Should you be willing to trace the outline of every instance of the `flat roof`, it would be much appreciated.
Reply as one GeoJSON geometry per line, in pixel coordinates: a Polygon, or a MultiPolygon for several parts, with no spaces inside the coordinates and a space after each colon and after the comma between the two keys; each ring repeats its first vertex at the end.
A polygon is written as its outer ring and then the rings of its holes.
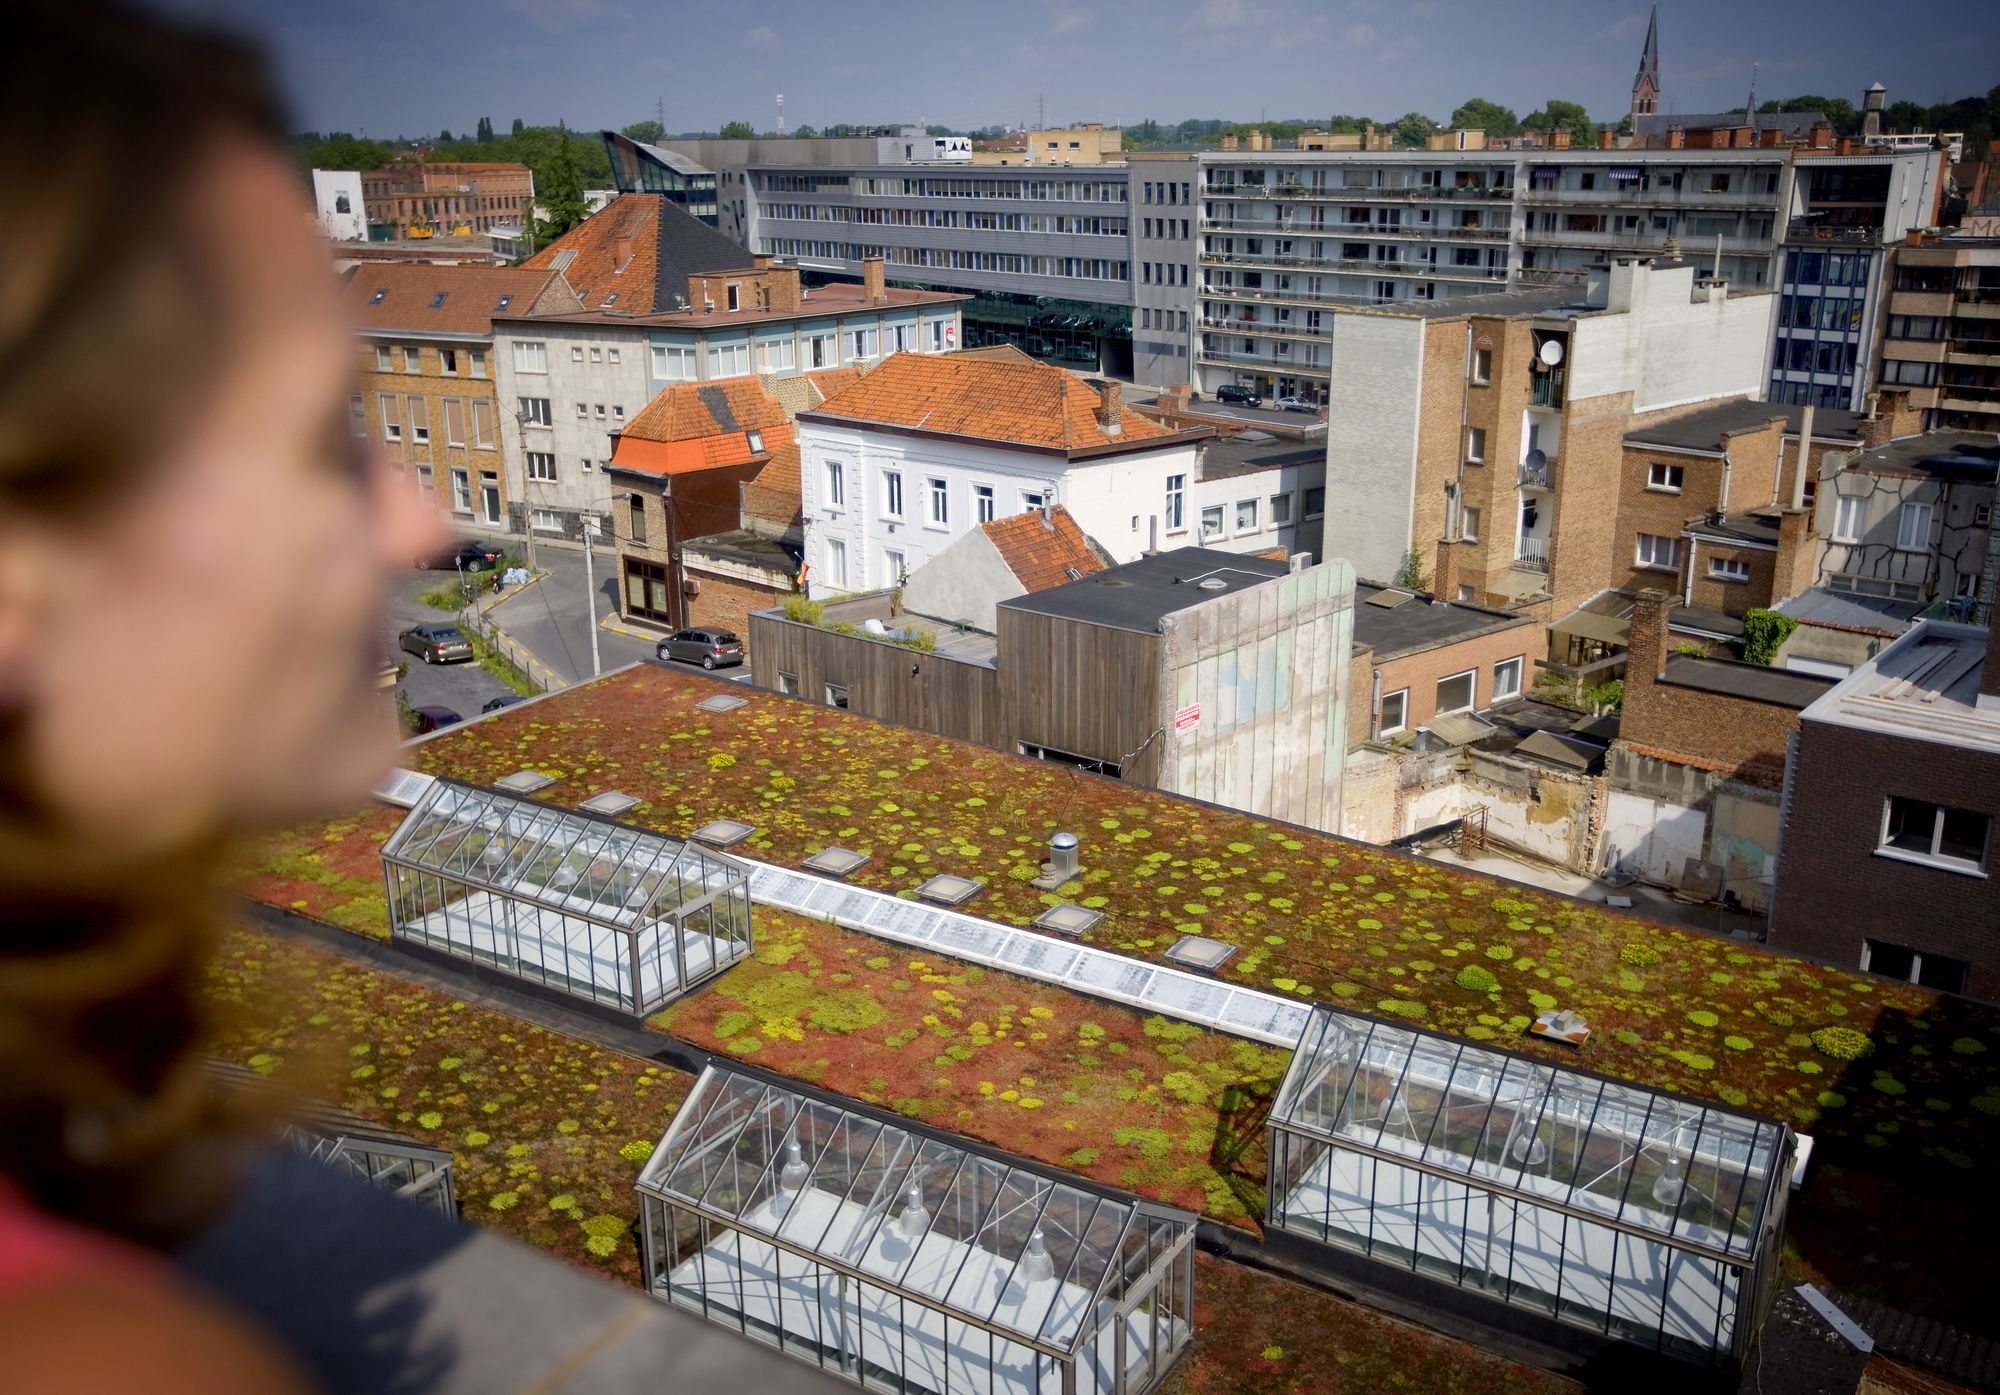
{"type": "Polygon", "coordinates": [[[1893,635],[1906,630],[1925,607],[1924,603],[1833,590],[1823,587],[1812,587],[1779,603],[1773,608],[1805,624],[1829,628],[1893,635]]]}
{"type": "Polygon", "coordinates": [[[1162,618],[1230,591],[1238,591],[1288,574],[1289,564],[1257,556],[1197,547],[1186,547],[1150,556],[1061,586],[1002,601],[999,608],[1043,614],[1143,633],[1157,633],[1162,618]],[[1203,581],[1220,581],[1219,587],[1204,588],[1203,581]]]}
{"type": "MultiPolygon", "coordinates": [[[[1784,433],[1795,436],[1802,429],[1803,405],[1732,399],[1711,404],[1675,418],[1636,428],[1623,436],[1626,446],[1656,446],[1672,450],[1720,452],[1730,435],[1758,429],[1774,417],[1785,417],[1784,433]]],[[[1831,407],[1814,411],[1813,437],[1859,443],[1860,415],[1831,407]]]]}
{"type": "Polygon", "coordinates": [[[1713,517],[1696,518],[1684,526],[1683,535],[1696,538],[1761,546],[1774,546],[1780,536],[1777,515],[1768,513],[1739,513],[1713,517]]]}
{"type": "Polygon", "coordinates": [[[1306,443],[1274,436],[1266,432],[1251,430],[1231,436],[1218,436],[1202,445],[1199,458],[1199,478],[1204,479],[1228,478],[1289,466],[1323,465],[1326,457],[1324,442],[1306,443]]]}
{"type": "Polygon", "coordinates": [[[1580,280],[1560,286],[1543,288],[1531,288],[1449,297],[1443,300],[1398,302],[1383,306],[1334,306],[1337,314],[1369,314],[1428,319],[1444,319],[1477,316],[1515,316],[1547,313],[1567,309],[1581,313],[1595,309],[1582,299],[1586,288],[1580,280]]]}
{"type": "Polygon", "coordinates": [[[1921,623],[1844,678],[1804,711],[1803,719],[1858,728],[1895,736],[2000,754],[2000,709],[1979,709],[1977,702],[1990,633],[1982,627],[1932,620],[1921,623]]]}
{"type": "Polygon", "coordinates": [[[1532,617],[1454,601],[1439,601],[1429,593],[1415,593],[1373,582],[1356,581],[1353,643],[1373,648],[1377,662],[1512,628],[1533,626],[1532,617]],[[1390,598],[1398,594],[1410,594],[1410,599],[1391,606],[1370,603],[1375,596],[1390,598]]]}
{"type": "MultiPolygon", "coordinates": [[[[737,311],[695,309],[625,314],[598,310],[531,317],[538,323],[597,323],[670,330],[725,331],[739,326],[872,311],[884,311],[971,300],[971,293],[887,288],[881,300],[870,300],[859,283],[833,283],[809,289],[809,297],[792,309],[744,309],[737,311]]],[[[759,274],[751,267],[708,273],[716,280],[759,274]]]]}
{"type": "Polygon", "coordinates": [[[1850,458],[1845,469],[1865,473],[1901,475],[1991,483],[2000,472],[2000,444],[1992,431],[1937,431],[1898,439],[1850,458]]]}
{"type": "Polygon", "coordinates": [[[1734,661],[1677,654],[1669,656],[1661,681],[1714,693],[1804,709],[1824,694],[1834,681],[1829,678],[1787,669],[1772,668],[1734,661]]]}

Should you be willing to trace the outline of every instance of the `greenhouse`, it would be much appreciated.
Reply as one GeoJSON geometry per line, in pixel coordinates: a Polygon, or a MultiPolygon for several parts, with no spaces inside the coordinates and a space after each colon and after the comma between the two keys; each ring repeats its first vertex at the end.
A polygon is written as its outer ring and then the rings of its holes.
{"type": "Polygon", "coordinates": [[[1137,1395],[1154,1387],[1191,1339],[1194,1217],[1180,1211],[1044,1174],[919,1127],[725,1065],[707,1067],[640,1178],[645,1274],[652,1293],[871,1389],[919,1395],[1137,1395]]]}
{"type": "Polygon", "coordinates": [[[1727,1364],[1744,1356],[1773,1295],[1793,1137],[1786,1126],[1474,1043],[1320,1007],[1313,1012],[1272,1109],[1268,1224],[1600,1333],[1702,1363],[1727,1364]]]}
{"type": "Polygon", "coordinates": [[[437,780],[423,795],[382,850],[393,937],[634,1014],[648,1013],[746,955],[752,944],[747,874],[741,864],[719,853],[605,819],[449,780],[437,780]]]}

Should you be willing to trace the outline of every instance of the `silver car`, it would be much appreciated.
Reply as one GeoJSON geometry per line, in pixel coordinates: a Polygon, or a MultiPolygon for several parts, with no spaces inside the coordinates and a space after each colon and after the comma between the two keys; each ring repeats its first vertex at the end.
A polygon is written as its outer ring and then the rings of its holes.
{"type": "Polygon", "coordinates": [[[468,637],[457,626],[446,624],[419,624],[401,632],[398,638],[400,649],[415,654],[428,664],[469,661],[475,657],[468,637]]]}

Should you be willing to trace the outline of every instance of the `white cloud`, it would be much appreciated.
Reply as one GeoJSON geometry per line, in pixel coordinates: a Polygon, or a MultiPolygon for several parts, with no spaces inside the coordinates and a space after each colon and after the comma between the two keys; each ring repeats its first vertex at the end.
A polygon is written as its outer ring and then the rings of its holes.
{"type": "Polygon", "coordinates": [[[1054,37],[1074,33],[1087,27],[1093,22],[1094,16],[1086,10],[1074,7],[1059,0],[1047,0],[1046,6],[1049,13],[1049,31],[1054,37]]]}
{"type": "Polygon", "coordinates": [[[1259,30],[1269,18],[1268,10],[1250,0],[1200,0],[1178,31],[1189,48],[1231,48],[1259,30]]]}
{"type": "Polygon", "coordinates": [[[1622,17],[1591,36],[1591,41],[1618,41],[1636,39],[1642,36],[1646,27],[1646,17],[1634,13],[1622,17]]]}
{"type": "Polygon", "coordinates": [[[744,42],[750,46],[766,48],[775,47],[779,41],[778,35],[767,25],[759,24],[748,31],[744,37],[744,42]]]}
{"type": "Polygon", "coordinates": [[[1343,34],[1344,42],[1351,46],[1366,46],[1376,39],[1376,30],[1369,24],[1361,23],[1353,26],[1343,34]]]}

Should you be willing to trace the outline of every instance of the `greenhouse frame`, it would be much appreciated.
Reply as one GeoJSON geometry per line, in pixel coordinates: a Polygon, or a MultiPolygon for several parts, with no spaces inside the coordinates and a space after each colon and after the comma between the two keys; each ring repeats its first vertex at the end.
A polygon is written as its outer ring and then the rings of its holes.
{"type": "Polygon", "coordinates": [[[393,937],[632,1014],[649,1013],[750,953],[752,941],[747,869],[721,853],[608,819],[442,778],[426,791],[382,849],[393,937]]]}
{"type": "Polygon", "coordinates": [[[1729,1365],[1745,1356],[1773,1297],[1794,1136],[1784,1124],[1608,1079],[1550,1061],[1321,1006],[1314,1010],[1270,1112],[1269,1225],[1610,1337],[1704,1364],[1729,1365]]]}
{"type": "Polygon", "coordinates": [[[1184,1212],[1047,1173],[970,1146],[965,1141],[723,1063],[707,1066],[640,1178],[644,1272],[651,1293],[867,1388],[914,1395],[1138,1395],[1155,1387],[1192,1338],[1195,1217],[1184,1212]]]}

